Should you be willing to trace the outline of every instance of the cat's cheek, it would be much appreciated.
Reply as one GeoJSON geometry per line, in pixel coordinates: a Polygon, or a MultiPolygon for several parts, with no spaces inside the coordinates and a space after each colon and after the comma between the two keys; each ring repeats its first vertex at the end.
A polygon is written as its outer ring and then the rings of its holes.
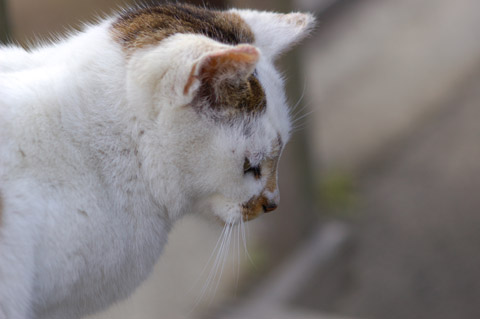
{"type": "Polygon", "coordinates": [[[209,203],[209,210],[207,214],[214,217],[218,219],[223,223],[231,224],[235,224],[239,222],[242,217],[242,208],[240,204],[230,201],[224,197],[220,195],[215,195],[210,198],[209,203]]]}

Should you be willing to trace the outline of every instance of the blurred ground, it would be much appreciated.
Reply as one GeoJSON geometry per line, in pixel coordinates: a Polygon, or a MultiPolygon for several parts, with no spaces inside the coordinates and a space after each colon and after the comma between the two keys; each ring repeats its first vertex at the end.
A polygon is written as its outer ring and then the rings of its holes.
{"type": "Polygon", "coordinates": [[[437,319],[458,318],[480,318],[480,256],[477,252],[480,245],[480,198],[477,193],[480,188],[480,106],[480,71],[477,75],[444,106],[437,115],[422,124],[418,130],[376,164],[375,168],[366,173],[358,185],[362,202],[358,211],[359,219],[354,224],[353,255],[344,255],[336,261],[330,272],[317,277],[296,301],[301,305],[327,311],[357,316],[361,318],[433,318],[437,319]]]}

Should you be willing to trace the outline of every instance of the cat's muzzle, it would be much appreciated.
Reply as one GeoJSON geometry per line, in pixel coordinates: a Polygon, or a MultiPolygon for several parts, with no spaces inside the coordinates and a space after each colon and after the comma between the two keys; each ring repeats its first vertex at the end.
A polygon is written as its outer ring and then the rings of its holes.
{"type": "Polygon", "coordinates": [[[274,210],[278,207],[277,201],[270,199],[263,195],[253,197],[246,203],[242,205],[242,213],[244,221],[248,221],[257,218],[260,214],[272,212],[274,210]]]}

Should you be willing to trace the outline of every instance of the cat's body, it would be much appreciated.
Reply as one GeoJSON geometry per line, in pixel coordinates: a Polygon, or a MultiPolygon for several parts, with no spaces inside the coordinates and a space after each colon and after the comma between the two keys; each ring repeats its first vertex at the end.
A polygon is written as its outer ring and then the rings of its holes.
{"type": "Polygon", "coordinates": [[[234,223],[240,219],[249,219],[277,205],[276,165],[282,148],[288,139],[290,126],[280,79],[272,64],[274,56],[303,35],[312,23],[312,16],[299,14],[277,15],[252,11],[218,12],[213,13],[191,7],[171,5],[134,11],[107,20],[59,43],[27,53],[18,47],[0,48],[0,319],[55,318],[77,318],[104,308],[113,302],[129,295],[148,275],[166,243],[168,232],[174,222],[187,212],[210,212],[225,222],[234,223]],[[193,18],[203,20],[207,26],[201,30],[188,30],[193,18]],[[165,25],[153,25],[152,21],[165,21],[167,15],[177,17],[165,25]],[[275,28],[285,31],[282,37],[272,41],[275,28]],[[209,28],[216,28],[221,36],[208,33],[209,28]],[[161,34],[168,27],[174,31],[161,34]]]}

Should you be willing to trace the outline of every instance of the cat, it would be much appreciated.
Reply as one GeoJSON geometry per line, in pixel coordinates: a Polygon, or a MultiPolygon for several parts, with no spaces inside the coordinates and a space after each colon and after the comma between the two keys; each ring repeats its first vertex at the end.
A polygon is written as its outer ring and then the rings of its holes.
{"type": "Polygon", "coordinates": [[[116,301],[126,298],[148,275],[161,253],[174,222],[187,213],[211,215],[228,225],[250,220],[277,207],[279,200],[276,169],[280,155],[289,138],[291,124],[281,77],[273,65],[276,57],[308,34],[314,23],[314,17],[307,13],[281,14],[248,10],[215,11],[182,4],[166,4],[125,10],[63,40],[28,51],[14,46],[0,47],[0,319],[19,319],[76,319],[99,311],[116,301]]]}

